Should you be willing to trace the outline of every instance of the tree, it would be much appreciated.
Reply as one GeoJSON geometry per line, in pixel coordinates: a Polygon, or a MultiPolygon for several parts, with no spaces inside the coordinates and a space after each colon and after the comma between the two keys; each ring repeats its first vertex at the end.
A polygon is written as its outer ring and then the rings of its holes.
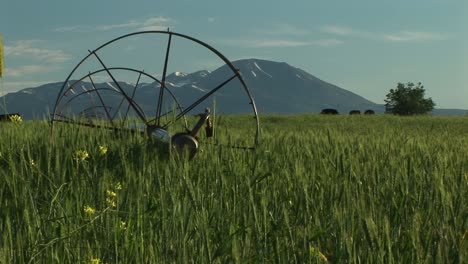
{"type": "Polygon", "coordinates": [[[410,115],[425,114],[433,110],[435,104],[431,98],[424,99],[425,90],[424,87],[420,82],[416,84],[409,82],[406,84],[398,83],[396,89],[390,89],[390,92],[386,95],[385,104],[386,108],[386,112],[395,114],[400,115],[410,115]]]}

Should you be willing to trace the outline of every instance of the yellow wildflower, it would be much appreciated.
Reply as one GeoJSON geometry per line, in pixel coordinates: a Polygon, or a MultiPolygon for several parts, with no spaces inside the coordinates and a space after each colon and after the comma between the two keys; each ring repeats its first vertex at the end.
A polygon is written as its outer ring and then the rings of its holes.
{"type": "Polygon", "coordinates": [[[23,121],[21,116],[19,115],[13,115],[9,117],[12,122],[16,124],[18,124],[22,122],[23,121]]]}
{"type": "Polygon", "coordinates": [[[326,256],[318,249],[313,247],[314,246],[310,246],[309,249],[310,254],[315,257],[317,257],[323,262],[328,262],[328,260],[326,256]]]}
{"type": "Polygon", "coordinates": [[[92,264],[99,264],[103,262],[99,259],[101,258],[91,258],[89,263],[92,264]]]}
{"type": "Polygon", "coordinates": [[[123,221],[120,221],[120,229],[122,230],[126,230],[127,228],[127,223],[123,221]]]}
{"type": "Polygon", "coordinates": [[[122,188],[122,186],[120,182],[116,182],[118,183],[114,184],[114,188],[117,190],[121,190],[122,188]]]}
{"type": "Polygon", "coordinates": [[[79,161],[83,161],[87,159],[89,156],[88,152],[85,150],[79,150],[75,152],[75,159],[79,161]]]}
{"type": "Polygon", "coordinates": [[[106,202],[109,207],[116,207],[117,205],[116,201],[117,193],[111,190],[107,190],[106,193],[106,202]]]}
{"type": "Polygon", "coordinates": [[[112,198],[108,197],[107,199],[106,197],[106,202],[109,207],[115,207],[117,206],[115,200],[112,198]]]}
{"type": "Polygon", "coordinates": [[[95,214],[96,210],[93,208],[87,205],[85,206],[84,207],[84,213],[89,216],[91,216],[95,214]]]}
{"type": "Polygon", "coordinates": [[[36,164],[34,160],[32,159],[30,159],[29,164],[34,167],[36,164]]]}
{"type": "Polygon", "coordinates": [[[105,155],[108,151],[108,148],[105,146],[99,146],[99,151],[101,155],[105,155]]]}
{"type": "Polygon", "coordinates": [[[106,193],[109,198],[115,197],[118,195],[116,193],[110,190],[107,190],[106,193]]]}

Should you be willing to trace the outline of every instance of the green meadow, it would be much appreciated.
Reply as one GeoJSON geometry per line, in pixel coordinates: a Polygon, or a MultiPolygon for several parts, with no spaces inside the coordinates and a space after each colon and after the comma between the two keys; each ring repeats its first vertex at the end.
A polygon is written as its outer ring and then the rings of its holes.
{"type": "MultiPolygon", "coordinates": [[[[34,121],[0,123],[0,263],[464,263],[468,257],[468,117],[450,117],[340,116],[301,115],[289,116],[261,116],[262,132],[257,150],[241,150],[202,144],[201,150],[193,161],[180,160],[169,153],[165,146],[143,136],[61,124],[52,135],[48,122],[34,121]]],[[[234,137],[241,137],[247,133],[242,123],[243,116],[225,117],[225,122],[232,122],[234,137]]]]}

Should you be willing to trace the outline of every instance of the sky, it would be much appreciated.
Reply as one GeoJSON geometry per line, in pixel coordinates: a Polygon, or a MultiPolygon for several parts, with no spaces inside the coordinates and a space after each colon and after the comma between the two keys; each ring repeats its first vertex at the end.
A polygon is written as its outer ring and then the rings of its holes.
{"type": "MultiPolygon", "coordinates": [[[[304,70],[321,79],[360,95],[376,103],[383,103],[386,94],[400,82],[422,82],[426,90],[426,96],[433,99],[437,108],[453,108],[468,109],[468,1],[464,0],[297,0],[284,1],[274,0],[240,0],[236,1],[214,0],[175,0],[167,1],[145,0],[93,0],[68,1],[60,0],[0,0],[0,32],[3,38],[5,57],[5,75],[0,82],[0,90],[2,94],[47,83],[64,81],[74,66],[93,50],[110,40],[125,34],[145,30],[168,30],[194,37],[214,47],[232,61],[247,58],[256,58],[284,62],[304,70]]],[[[117,63],[121,66],[130,65],[147,69],[157,75],[157,69],[151,69],[151,64],[159,63],[163,56],[151,54],[165,54],[167,37],[159,39],[136,39],[109,49],[105,55],[109,64],[117,63]]],[[[171,70],[191,71],[214,68],[218,65],[206,53],[191,50],[190,44],[177,39],[181,44],[171,45],[171,70]]]]}

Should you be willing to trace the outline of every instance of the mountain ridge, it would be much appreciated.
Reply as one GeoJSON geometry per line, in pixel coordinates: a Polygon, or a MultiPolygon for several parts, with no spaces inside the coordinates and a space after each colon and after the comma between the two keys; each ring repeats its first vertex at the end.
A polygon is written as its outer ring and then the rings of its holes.
{"type": "MultiPolygon", "coordinates": [[[[252,58],[234,61],[233,65],[238,69],[252,94],[260,114],[270,113],[281,114],[316,113],[325,108],[333,108],[344,114],[355,109],[362,111],[371,109],[378,113],[383,113],[385,108],[383,104],[377,104],[357,94],[325,81],[299,68],[292,66],[285,62],[278,62],[252,58]]],[[[6,103],[6,112],[19,112],[27,119],[48,118],[53,109],[58,93],[64,82],[54,82],[31,88],[26,88],[17,92],[6,94],[0,100],[6,103]]],[[[212,71],[201,70],[190,73],[174,72],[166,76],[166,85],[181,102],[181,105],[186,106],[203,95],[233,74],[226,64],[212,71]]],[[[230,82],[217,93],[216,101],[225,113],[237,113],[248,112],[248,108],[241,109],[238,102],[245,102],[246,94],[239,89],[239,84],[230,82]]],[[[138,88],[140,94],[136,96],[145,111],[154,112],[151,106],[157,98],[154,89],[148,89],[160,84],[154,83],[139,83],[138,88]]],[[[468,111],[460,109],[435,109],[432,114],[439,115],[466,115],[468,111]]],[[[133,89],[132,83],[118,83],[128,91],[133,89]]],[[[111,82],[96,83],[96,86],[112,88],[111,82]]],[[[84,83],[84,87],[90,84],[84,83]]]]}

